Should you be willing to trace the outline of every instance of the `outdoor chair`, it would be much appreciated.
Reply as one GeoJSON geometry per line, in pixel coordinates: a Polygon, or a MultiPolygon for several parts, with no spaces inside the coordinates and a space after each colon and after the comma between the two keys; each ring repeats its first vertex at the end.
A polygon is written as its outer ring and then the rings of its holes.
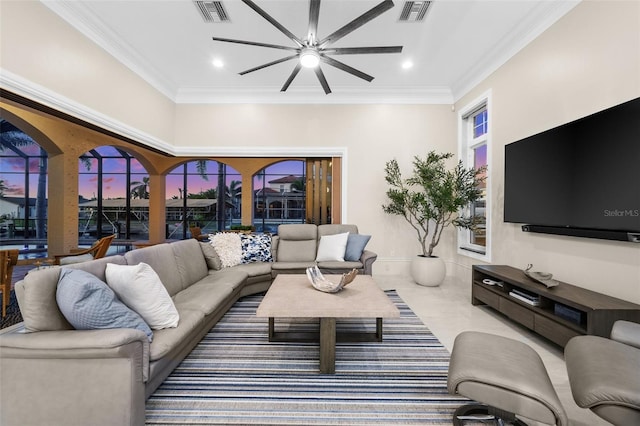
{"type": "Polygon", "coordinates": [[[199,227],[189,227],[190,231],[192,238],[193,238],[199,241],[208,241],[209,239],[209,235],[207,234],[202,234],[201,228],[199,227]]]}
{"type": "Polygon", "coordinates": [[[78,263],[88,261],[105,257],[106,254],[116,234],[98,239],[89,249],[73,249],[70,253],[57,255],[54,255],[54,264],[59,265],[78,263]]]}
{"type": "Polygon", "coordinates": [[[19,251],[18,249],[13,249],[9,250],[0,250],[0,289],[2,292],[2,317],[6,316],[6,310],[10,300],[10,295],[12,280],[13,267],[17,263],[19,251]]]}

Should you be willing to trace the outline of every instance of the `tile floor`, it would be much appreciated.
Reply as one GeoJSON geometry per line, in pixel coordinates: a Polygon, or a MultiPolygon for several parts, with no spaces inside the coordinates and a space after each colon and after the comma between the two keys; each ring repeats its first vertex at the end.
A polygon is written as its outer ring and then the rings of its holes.
{"type": "Polygon", "coordinates": [[[408,277],[381,275],[373,275],[377,282],[384,289],[395,289],[402,298],[450,352],[455,338],[461,332],[467,330],[483,331],[516,339],[532,346],[540,355],[546,367],[555,388],[573,426],[590,425],[610,425],[588,410],[578,407],[572,399],[562,349],[558,346],[510,320],[490,308],[471,305],[471,281],[448,277],[440,287],[424,287],[417,285],[408,277]]]}

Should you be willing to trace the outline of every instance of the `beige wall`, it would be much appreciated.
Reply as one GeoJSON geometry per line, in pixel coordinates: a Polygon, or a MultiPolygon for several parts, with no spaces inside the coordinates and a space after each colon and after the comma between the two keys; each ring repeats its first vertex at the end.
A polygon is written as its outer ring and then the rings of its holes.
{"type": "MultiPolygon", "coordinates": [[[[431,149],[456,152],[456,116],[449,105],[193,105],[176,105],[176,133],[175,144],[177,148],[188,146],[199,148],[208,147],[213,150],[223,147],[231,147],[251,154],[252,148],[275,147],[282,152],[303,150],[309,152],[345,148],[344,186],[346,203],[343,207],[343,222],[358,224],[360,232],[374,235],[368,247],[380,254],[375,269],[375,273],[408,273],[408,260],[419,252],[419,245],[412,230],[401,218],[385,216],[381,207],[385,200],[384,166],[386,162],[395,157],[408,173],[414,154],[424,155],[431,149]]],[[[454,252],[453,247],[444,245],[438,249],[450,259],[454,252]]]]}
{"type": "MultiPolygon", "coordinates": [[[[504,176],[504,145],[522,138],[640,96],[640,2],[601,2],[587,1],[580,4],[456,104],[461,109],[482,93],[490,89],[492,94],[493,146],[491,178],[493,182],[493,250],[492,263],[505,264],[523,268],[529,263],[533,263],[536,269],[551,272],[560,280],[635,302],[640,304],[640,244],[525,233],[521,232],[519,225],[503,223],[502,199],[504,176]]],[[[468,276],[471,260],[460,256],[456,262],[463,266],[460,271],[468,276]]]]}
{"type": "Polygon", "coordinates": [[[81,113],[91,109],[99,118],[103,116],[124,128],[132,128],[154,139],[170,142],[173,136],[173,121],[174,103],[156,90],[114,58],[78,32],[53,12],[38,1],[2,1],[0,7],[0,66],[2,70],[27,80],[31,85],[43,88],[45,92],[50,92],[62,103],[69,107],[69,112],[77,108],[81,113]]]}

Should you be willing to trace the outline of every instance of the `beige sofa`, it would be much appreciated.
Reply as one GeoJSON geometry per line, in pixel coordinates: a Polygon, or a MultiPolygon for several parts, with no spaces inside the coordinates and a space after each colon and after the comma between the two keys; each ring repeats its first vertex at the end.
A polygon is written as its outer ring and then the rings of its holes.
{"type": "Polygon", "coordinates": [[[318,247],[323,236],[347,233],[359,235],[357,226],[349,224],[329,224],[316,226],[312,224],[292,224],[290,225],[279,225],[278,234],[273,238],[274,262],[271,266],[273,278],[280,273],[304,273],[307,267],[317,265],[323,273],[345,273],[355,268],[362,274],[372,275],[372,266],[378,255],[365,249],[358,260],[348,261],[333,260],[316,262],[318,247]]]}
{"type": "MultiPolygon", "coordinates": [[[[172,299],[180,317],[178,327],[155,330],[151,344],[143,331],[128,328],[89,330],[74,330],[61,313],[56,301],[56,290],[61,268],[56,267],[30,272],[15,288],[24,322],[0,331],[0,374],[3,388],[0,394],[0,425],[144,425],[146,399],[163,381],[237,300],[242,296],[267,290],[274,276],[280,273],[303,272],[305,267],[314,264],[312,257],[320,236],[343,232],[346,227],[357,233],[355,226],[339,225],[283,225],[282,234],[273,238],[272,246],[274,262],[255,262],[217,270],[209,268],[204,244],[192,239],[130,251],[125,254],[67,266],[89,272],[104,281],[107,263],[135,265],[144,262],[153,268],[172,299]]],[[[321,265],[325,271],[340,272],[353,267],[369,273],[376,254],[366,251],[359,262],[331,262],[321,265]]]]}

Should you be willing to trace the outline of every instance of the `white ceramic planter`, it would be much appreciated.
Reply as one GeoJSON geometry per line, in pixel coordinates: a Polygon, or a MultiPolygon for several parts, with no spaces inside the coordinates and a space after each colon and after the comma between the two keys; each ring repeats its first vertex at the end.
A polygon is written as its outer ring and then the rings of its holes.
{"type": "Polygon", "coordinates": [[[444,261],[438,257],[432,257],[416,256],[411,263],[411,276],[416,283],[423,286],[437,286],[442,283],[446,275],[446,267],[444,261]]]}

